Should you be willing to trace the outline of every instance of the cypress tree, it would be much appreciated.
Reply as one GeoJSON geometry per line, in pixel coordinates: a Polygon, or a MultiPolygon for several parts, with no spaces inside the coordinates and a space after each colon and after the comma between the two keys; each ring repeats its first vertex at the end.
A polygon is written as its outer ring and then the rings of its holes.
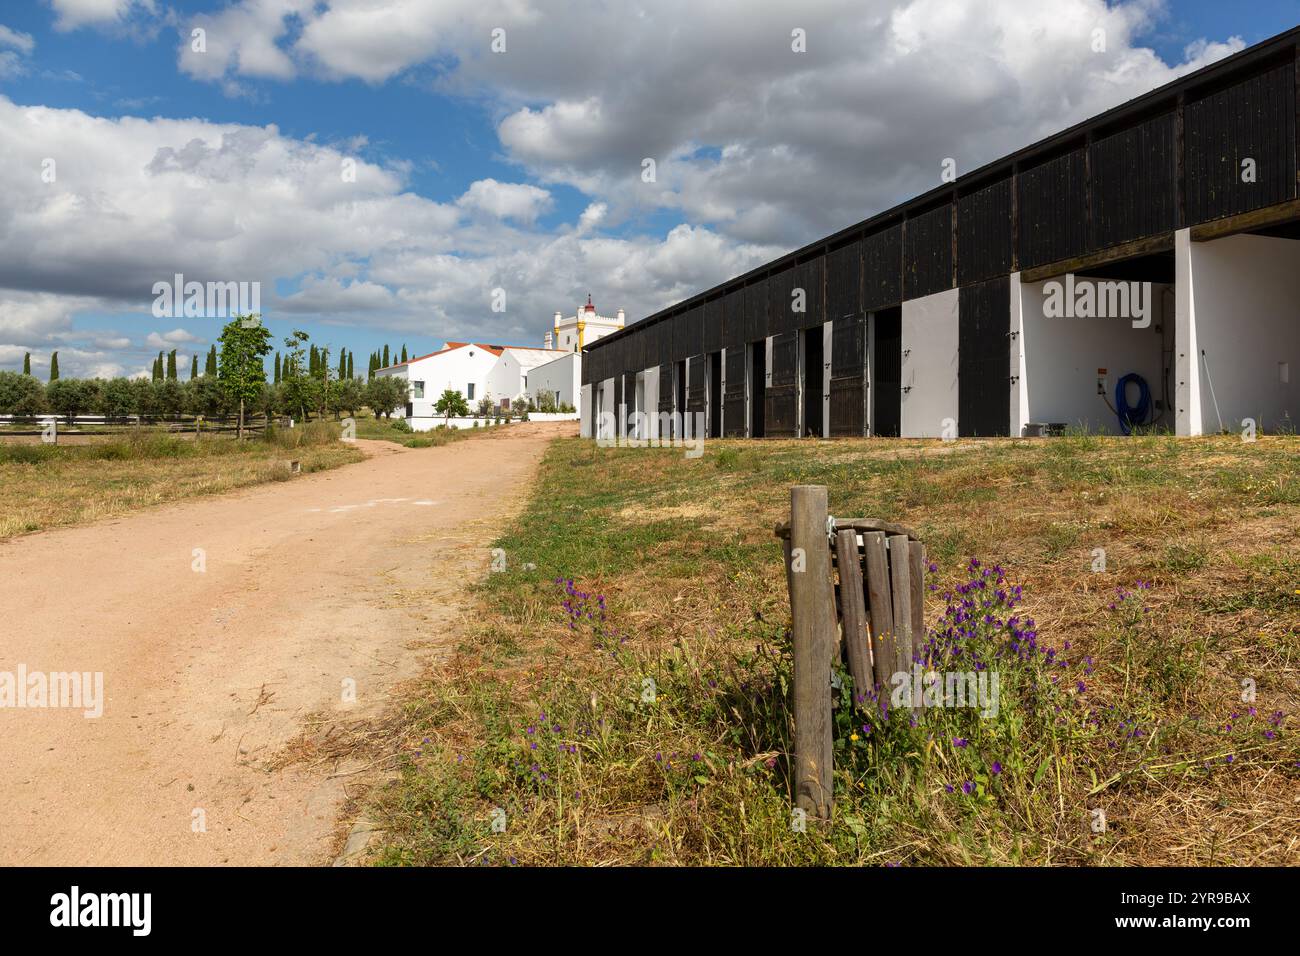
{"type": "Polygon", "coordinates": [[[403,344],[401,352],[401,362],[405,364],[408,360],[408,355],[407,348],[405,344],[403,344]]]}
{"type": "Polygon", "coordinates": [[[337,379],[341,381],[347,376],[347,350],[341,347],[339,355],[339,364],[337,372],[337,379]]]}
{"type": "Polygon", "coordinates": [[[214,376],[218,375],[217,350],[214,343],[210,349],[206,361],[204,374],[214,376]]]}
{"type": "Polygon", "coordinates": [[[26,352],[24,357],[23,368],[23,374],[27,375],[31,375],[31,359],[30,352],[26,352]]]}
{"type": "Polygon", "coordinates": [[[177,350],[173,348],[168,355],[167,362],[167,378],[170,380],[177,380],[177,350]]]}
{"type": "Polygon", "coordinates": [[[390,361],[390,355],[389,346],[386,344],[383,348],[381,369],[389,367],[390,361]]]}
{"type": "Polygon", "coordinates": [[[51,357],[49,381],[53,382],[59,379],[58,351],[53,352],[51,357]]]}
{"type": "Polygon", "coordinates": [[[353,353],[349,350],[347,360],[347,369],[346,367],[347,378],[351,379],[354,377],[353,364],[353,353]]]}
{"type": "Polygon", "coordinates": [[[279,351],[276,350],[274,362],[274,384],[279,384],[281,380],[281,356],[279,351]]]}
{"type": "Polygon", "coordinates": [[[197,362],[197,353],[191,355],[191,360],[190,381],[196,380],[198,371],[197,362]]]}

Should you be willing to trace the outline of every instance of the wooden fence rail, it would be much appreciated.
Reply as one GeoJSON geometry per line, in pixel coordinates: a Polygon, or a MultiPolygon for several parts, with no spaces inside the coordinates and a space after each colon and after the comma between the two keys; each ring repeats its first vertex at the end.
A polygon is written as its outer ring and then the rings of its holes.
{"type": "Polygon", "coordinates": [[[913,531],[901,525],[876,519],[836,519],[829,516],[827,487],[814,485],[792,486],[790,521],[776,525],[775,535],[783,540],[791,609],[794,668],[794,795],[795,805],[817,819],[828,819],[832,809],[833,775],[832,667],[837,658],[846,663],[857,694],[888,694],[894,674],[911,672],[914,655],[920,655],[924,642],[925,548],[913,531]]]}

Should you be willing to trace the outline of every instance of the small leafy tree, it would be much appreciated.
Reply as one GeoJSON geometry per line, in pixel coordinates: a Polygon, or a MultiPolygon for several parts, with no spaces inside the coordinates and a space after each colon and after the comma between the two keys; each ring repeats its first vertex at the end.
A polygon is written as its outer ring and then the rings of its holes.
{"type": "Polygon", "coordinates": [[[62,379],[50,382],[46,389],[46,396],[52,410],[65,418],[68,425],[72,425],[78,413],[86,412],[97,406],[99,399],[99,382],[95,380],[69,379],[62,379]]]}
{"type": "Polygon", "coordinates": [[[365,402],[365,391],[361,382],[355,378],[347,377],[339,382],[333,396],[333,401],[337,410],[347,410],[350,416],[355,418],[356,410],[365,402]]]}
{"type": "Polygon", "coordinates": [[[493,415],[494,411],[494,405],[489,391],[478,401],[476,412],[479,417],[487,418],[493,415]]]}
{"type": "Polygon", "coordinates": [[[391,417],[393,409],[406,403],[408,393],[405,379],[392,376],[375,376],[366,387],[365,401],[371,408],[375,416],[391,417]]]}
{"type": "Polygon", "coordinates": [[[100,392],[98,410],[108,418],[123,418],[129,415],[134,411],[135,401],[135,393],[129,380],[124,378],[115,378],[106,382],[100,392]]]}
{"type": "Polygon", "coordinates": [[[296,329],[283,340],[287,353],[282,360],[281,367],[282,400],[286,409],[298,412],[301,420],[306,421],[306,409],[312,405],[313,391],[310,377],[304,374],[305,349],[303,345],[309,341],[308,333],[296,329]]]}
{"type": "Polygon", "coordinates": [[[221,345],[218,378],[232,405],[238,401],[238,422],[237,437],[243,439],[245,404],[256,400],[266,379],[263,357],[271,351],[270,331],[260,324],[260,315],[237,316],[223,328],[219,341],[221,345]]]}
{"type": "Polygon", "coordinates": [[[436,403],[434,407],[436,411],[444,415],[445,424],[449,424],[450,416],[464,417],[469,415],[469,408],[467,400],[459,391],[452,389],[446,389],[436,403]]]}
{"type": "Polygon", "coordinates": [[[46,387],[31,375],[0,371],[0,414],[9,414],[17,416],[32,416],[44,412],[46,408],[46,387]]]}

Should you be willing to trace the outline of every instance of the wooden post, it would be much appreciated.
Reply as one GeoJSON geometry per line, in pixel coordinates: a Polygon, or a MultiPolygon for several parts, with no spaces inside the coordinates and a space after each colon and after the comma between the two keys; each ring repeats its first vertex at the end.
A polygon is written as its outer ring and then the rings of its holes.
{"type": "Polygon", "coordinates": [[[894,668],[896,673],[903,672],[909,674],[909,685],[912,665],[912,635],[909,540],[906,535],[891,535],[888,539],[889,563],[892,588],[895,647],[894,668]]]}
{"type": "Polygon", "coordinates": [[[888,573],[888,564],[884,532],[868,531],[863,534],[867,573],[867,582],[874,678],[882,693],[887,693],[894,668],[893,625],[888,573]]]}
{"type": "Polygon", "coordinates": [[[794,662],[795,804],[817,819],[830,819],[832,792],[832,724],[830,683],[831,655],[836,642],[835,600],[830,568],[830,551],[827,535],[828,499],[826,486],[798,485],[791,489],[790,555],[789,571],[794,662]]]}
{"type": "MultiPolygon", "coordinates": [[[[921,658],[926,641],[924,623],[924,605],[926,566],[926,553],[924,544],[913,540],[908,547],[911,592],[910,599],[912,641],[913,656],[921,658]]],[[[913,711],[918,714],[924,707],[923,699],[913,700],[913,711]]],[[[918,665],[924,670],[924,665],[918,665]]]]}
{"type": "Polygon", "coordinates": [[[840,583],[840,596],[843,636],[856,696],[864,696],[874,683],[868,644],[866,609],[863,587],[863,579],[857,541],[857,532],[851,529],[837,531],[836,541],[840,583]]]}

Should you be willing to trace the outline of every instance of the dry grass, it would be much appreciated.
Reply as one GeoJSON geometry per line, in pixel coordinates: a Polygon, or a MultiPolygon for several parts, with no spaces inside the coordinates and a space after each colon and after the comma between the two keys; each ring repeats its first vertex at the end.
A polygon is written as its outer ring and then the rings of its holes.
{"type": "Polygon", "coordinates": [[[0,540],[26,533],[114,517],[154,505],[289,478],[289,459],[299,460],[303,473],[324,470],[362,459],[360,450],[336,440],[338,427],[312,426],[240,443],[226,437],[209,437],[195,443],[185,436],[168,436],[150,432],[120,440],[87,441],[75,446],[0,446],[0,540]]]}
{"type": "MultiPolygon", "coordinates": [[[[407,704],[402,781],[385,792],[378,807],[390,832],[385,862],[643,863],[1292,864],[1300,862],[1300,752],[1289,715],[1300,705],[1300,443],[1294,438],[1228,439],[1070,437],[1041,441],[713,442],[699,461],[669,450],[603,449],[572,439],[552,446],[528,514],[496,543],[511,557],[511,571],[487,577],[459,652],[407,704]],[[941,589],[958,583],[968,555],[999,564],[1026,590],[1022,611],[1036,619],[1040,642],[1096,662],[1077,701],[1062,697],[1070,722],[1042,721],[1009,705],[1005,721],[964,724],[951,711],[873,742],[841,740],[832,826],[792,833],[786,781],[788,604],[773,524],[787,516],[789,485],[826,483],[834,515],[887,517],[918,529],[938,566],[941,589]],[[557,576],[606,601],[605,624],[584,618],[573,631],[552,580],[557,576]],[[1111,612],[1116,588],[1149,581],[1144,614],[1127,601],[1111,612]],[[653,676],[661,693],[653,706],[640,700],[643,678],[653,676]],[[939,747],[949,733],[970,736],[970,751],[939,747]],[[979,782],[970,799],[945,788],[968,777],[979,782]],[[977,773],[994,756],[1006,766],[996,780],[977,773]],[[509,815],[504,833],[490,828],[496,806],[509,815]],[[1106,571],[1090,571],[1096,548],[1106,549],[1106,571]],[[1257,701],[1242,703],[1242,681],[1255,682],[1257,701]],[[1106,812],[1106,833],[1089,827],[1096,809],[1106,812]],[[1101,715],[1097,728],[1082,718],[1084,707],[1101,715]]],[[[926,614],[932,624],[944,611],[937,596],[926,614]]]]}

